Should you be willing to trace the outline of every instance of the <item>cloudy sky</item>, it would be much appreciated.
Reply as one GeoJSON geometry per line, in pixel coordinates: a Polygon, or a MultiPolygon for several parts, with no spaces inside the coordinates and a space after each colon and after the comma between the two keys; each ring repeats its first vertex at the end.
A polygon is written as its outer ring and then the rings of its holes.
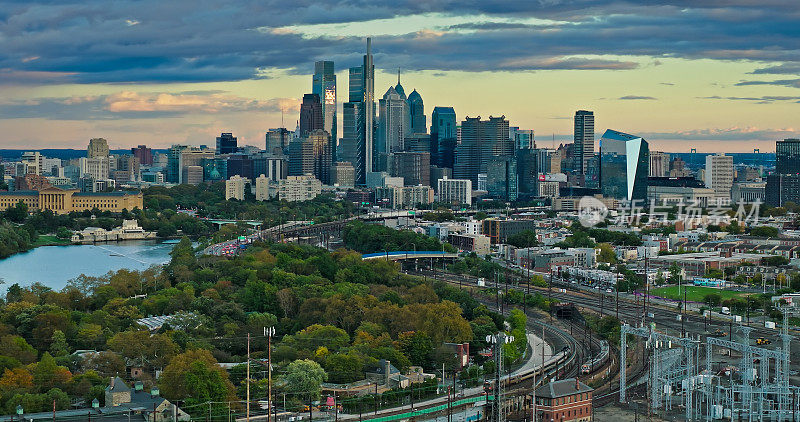
{"type": "Polygon", "coordinates": [[[263,146],[265,130],[282,125],[293,128],[298,117],[299,97],[310,91],[314,60],[335,60],[341,101],[347,90],[347,67],[359,65],[367,36],[372,36],[376,68],[376,98],[395,81],[398,67],[407,93],[416,88],[424,98],[427,114],[437,105],[455,107],[458,117],[505,115],[513,125],[535,130],[540,146],[572,138],[571,116],[577,108],[595,110],[597,131],[612,128],[646,137],[656,149],[679,152],[695,147],[700,151],[773,151],[775,139],[800,136],[800,2],[793,0],[673,0],[669,1],[533,0],[266,0],[243,1],[205,0],[91,0],[27,1],[0,0],[0,148],[84,147],[91,137],[106,137],[113,149],[143,144],[161,148],[174,143],[211,144],[219,132],[234,132],[244,144],[263,146]]]}

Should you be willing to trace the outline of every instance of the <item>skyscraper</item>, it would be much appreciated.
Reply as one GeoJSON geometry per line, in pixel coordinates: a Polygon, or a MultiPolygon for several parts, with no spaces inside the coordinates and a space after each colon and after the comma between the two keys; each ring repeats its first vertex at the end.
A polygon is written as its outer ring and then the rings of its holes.
{"type": "Polygon", "coordinates": [[[293,132],[292,132],[285,128],[271,128],[266,134],[265,148],[268,154],[283,154],[287,152],[288,146],[292,138],[293,132]]]}
{"type": "Polygon", "coordinates": [[[87,158],[92,158],[109,157],[109,148],[106,139],[102,138],[91,138],[87,150],[87,158]]]}
{"type": "Polygon", "coordinates": [[[323,130],[315,130],[309,134],[308,139],[312,146],[313,162],[313,175],[324,184],[330,184],[330,171],[332,163],[332,147],[330,134],[323,130]]]}
{"type": "Polygon", "coordinates": [[[432,113],[431,126],[430,130],[431,134],[430,142],[431,158],[433,164],[439,167],[453,168],[454,162],[454,152],[457,138],[456,127],[456,115],[453,107],[435,107],[432,113]]]}
{"type": "Polygon", "coordinates": [[[512,139],[516,150],[531,149],[535,149],[534,130],[522,130],[517,128],[514,132],[514,135],[512,139]]]}
{"type": "Polygon", "coordinates": [[[574,121],[574,150],[573,172],[580,174],[588,174],[587,164],[594,154],[594,116],[593,111],[579,110],[575,112],[574,121]]]}
{"type": "Polygon", "coordinates": [[[800,174],[800,139],[784,139],[784,140],[776,142],[776,174],[800,174]]]}
{"type": "Polygon", "coordinates": [[[509,139],[509,125],[504,116],[498,117],[491,117],[483,122],[479,116],[474,118],[467,117],[461,124],[461,142],[456,149],[454,169],[453,173],[455,178],[472,180],[475,186],[478,181],[478,174],[485,174],[487,170],[487,165],[491,157],[513,155],[513,143],[509,139]]]}
{"type": "Polygon", "coordinates": [[[669,175],[670,155],[667,153],[655,151],[651,151],[649,159],[649,177],[666,177],[669,175]]]}
{"type": "Polygon", "coordinates": [[[426,116],[424,110],[424,104],[420,94],[414,89],[408,98],[410,121],[410,133],[414,134],[427,132],[426,121],[426,116]]]}
{"type": "Polygon", "coordinates": [[[336,145],[338,137],[337,124],[337,84],[333,61],[317,61],[315,64],[315,72],[313,76],[313,80],[312,93],[317,94],[321,100],[323,125],[322,129],[329,133],[331,138],[331,153],[335,161],[336,151],[336,145]]]}
{"type": "Polygon", "coordinates": [[[348,102],[343,105],[343,134],[337,160],[350,162],[354,166],[356,185],[363,185],[366,181],[366,173],[373,171],[373,163],[374,107],[374,68],[371,51],[371,39],[367,38],[367,53],[364,57],[362,66],[349,68],[349,77],[348,102]]]}
{"type": "Polygon", "coordinates": [[[405,135],[409,134],[410,129],[409,110],[409,106],[401,85],[398,79],[398,83],[396,87],[390,87],[379,102],[378,136],[375,145],[373,159],[379,161],[379,165],[373,164],[373,168],[379,171],[386,171],[384,163],[388,154],[401,151],[403,148],[405,135]]]}
{"type": "Polygon", "coordinates": [[[374,170],[373,157],[373,142],[375,127],[374,121],[375,117],[374,90],[374,66],[371,48],[371,38],[367,38],[367,51],[363,58],[363,63],[362,68],[363,74],[362,85],[365,121],[365,170],[370,172],[374,170]]]}
{"type": "Polygon", "coordinates": [[[720,153],[712,155],[706,155],[705,178],[705,186],[714,190],[716,198],[726,199],[730,199],[734,176],[733,157],[720,153]]]}
{"type": "Polygon", "coordinates": [[[391,172],[392,176],[398,177],[402,177],[406,186],[426,185],[430,185],[430,154],[426,152],[396,152],[391,155],[392,159],[391,172]]]}
{"type": "Polygon", "coordinates": [[[153,160],[152,149],[147,147],[144,145],[139,145],[136,147],[131,149],[132,154],[139,159],[139,163],[142,165],[149,166],[153,165],[153,160]]]}
{"type": "Polygon", "coordinates": [[[307,138],[300,138],[291,142],[289,146],[289,161],[288,176],[301,176],[307,174],[313,174],[315,162],[314,157],[314,144],[307,138]]]}
{"type": "Polygon", "coordinates": [[[306,138],[310,132],[319,129],[323,129],[323,120],[322,107],[319,95],[311,93],[313,94],[304,94],[300,110],[299,131],[298,138],[306,138]]]}
{"type": "Polygon", "coordinates": [[[516,201],[518,196],[518,189],[517,160],[512,156],[494,156],[490,158],[487,164],[487,190],[489,195],[507,201],[516,201]]]}
{"type": "Polygon", "coordinates": [[[237,138],[232,136],[232,133],[221,133],[221,136],[216,138],[216,154],[218,155],[235,153],[237,151],[238,143],[237,138]]]}
{"type": "Polygon", "coordinates": [[[604,196],[621,199],[642,201],[646,199],[647,191],[647,180],[649,172],[649,143],[640,137],[609,129],[605,132],[600,141],[600,174],[601,189],[604,196]]]}

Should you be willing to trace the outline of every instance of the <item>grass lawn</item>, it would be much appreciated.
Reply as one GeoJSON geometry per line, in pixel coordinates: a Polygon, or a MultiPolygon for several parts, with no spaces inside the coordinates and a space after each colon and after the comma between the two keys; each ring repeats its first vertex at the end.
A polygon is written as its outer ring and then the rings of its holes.
{"type": "Polygon", "coordinates": [[[40,235],[33,243],[34,246],[55,245],[66,245],[71,243],[70,240],[64,240],[52,235],[40,235]]]}
{"type": "Polygon", "coordinates": [[[734,297],[747,295],[745,293],[699,286],[681,286],[680,294],[679,294],[677,285],[652,289],[649,294],[656,296],[677,300],[683,300],[684,289],[686,289],[686,299],[690,301],[703,302],[704,297],[710,293],[715,293],[720,295],[723,300],[734,297]]]}

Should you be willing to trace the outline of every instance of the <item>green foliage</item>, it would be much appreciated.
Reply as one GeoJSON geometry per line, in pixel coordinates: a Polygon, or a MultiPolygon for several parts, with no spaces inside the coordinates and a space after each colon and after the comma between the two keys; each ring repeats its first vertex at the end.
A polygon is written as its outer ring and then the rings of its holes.
{"type": "Polygon", "coordinates": [[[506,243],[521,248],[525,248],[534,246],[538,244],[537,238],[535,232],[531,230],[525,230],[521,232],[511,236],[507,238],[506,243]]]}
{"type": "Polygon", "coordinates": [[[283,381],[286,386],[286,391],[304,402],[318,399],[321,388],[321,383],[327,379],[327,375],[324,369],[317,363],[306,358],[305,360],[297,360],[289,364],[283,377],[283,381]]]}
{"type": "Polygon", "coordinates": [[[347,224],[343,234],[343,241],[346,247],[364,253],[387,251],[415,250],[420,251],[439,251],[456,252],[455,248],[448,244],[442,244],[438,239],[408,230],[397,230],[379,225],[371,225],[358,221],[347,224]]]}
{"type": "Polygon", "coordinates": [[[750,229],[750,233],[752,236],[767,237],[777,237],[779,233],[779,229],[775,227],[769,226],[757,226],[750,229]]]}

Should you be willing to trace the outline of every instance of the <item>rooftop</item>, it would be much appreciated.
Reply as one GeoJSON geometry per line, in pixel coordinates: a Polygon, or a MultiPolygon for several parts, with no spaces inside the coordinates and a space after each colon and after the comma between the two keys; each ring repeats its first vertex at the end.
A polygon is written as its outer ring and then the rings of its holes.
{"type": "Polygon", "coordinates": [[[551,398],[558,398],[581,393],[590,392],[594,389],[573,378],[569,378],[562,380],[554,381],[540,387],[536,390],[536,394],[538,397],[551,398]]]}

